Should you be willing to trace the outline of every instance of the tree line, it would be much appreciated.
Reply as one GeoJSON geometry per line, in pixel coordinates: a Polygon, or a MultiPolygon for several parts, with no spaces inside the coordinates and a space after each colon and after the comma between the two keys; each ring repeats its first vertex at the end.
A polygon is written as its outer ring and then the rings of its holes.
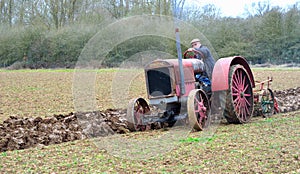
{"type": "MultiPolygon", "coordinates": [[[[10,66],[16,62],[23,62],[22,66],[37,67],[72,67],[76,63],[77,59],[85,45],[100,29],[117,20],[125,17],[144,14],[172,16],[176,12],[176,17],[194,26],[206,36],[217,53],[219,57],[225,57],[235,55],[241,55],[247,58],[251,63],[263,63],[270,62],[278,64],[295,62],[300,64],[300,4],[297,3],[286,9],[279,7],[270,6],[269,1],[265,1],[254,3],[250,6],[245,8],[245,14],[243,18],[222,17],[219,9],[214,4],[209,4],[202,7],[191,6],[183,0],[73,0],[38,0],[34,1],[24,0],[0,0],[0,30],[1,34],[0,39],[0,67],[10,66]]],[[[120,62],[146,48],[156,49],[160,50],[162,43],[168,46],[167,50],[171,50],[171,54],[176,54],[174,41],[164,38],[154,37],[150,39],[141,37],[136,39],[136,41],[128,41],[117,46],[107,55],[107,59],[104,63],[108,66],[115,66],[120,62]],[[143,45],[142,49],[139,45],[143,45]],[[146,44],[150,45],[145,47],[146,44]]]]}

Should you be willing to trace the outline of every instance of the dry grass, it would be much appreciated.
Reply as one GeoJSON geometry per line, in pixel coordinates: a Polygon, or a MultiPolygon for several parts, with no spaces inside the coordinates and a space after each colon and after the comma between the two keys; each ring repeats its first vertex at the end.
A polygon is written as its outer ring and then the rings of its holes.
{"type": "MultiPolygon", "coordinates": [[[[0,71],[0,106],[0,122],[12,115],[26,117],[35,117],[39,116],[44,117],[51,116],[54,114],[62,114],[72,112],[74,112],[73,88],[74,80],[78,80],[74,76],[76,72],[71,70],[24,70],[20,71],[0,71]]],[[[146,92],[143,72],[139,70],[124,70],[124,71],[116,69],[103,69],[105,70],[93,71],[92,75],[96,75],[96,80],[92,83],[95,84],[95,96],[93,97],[97,102],[97,109],[102,110],[119,107],[116,103],[121,100],[121,104],[125,106],[131,97],[132,98],[138,96],[146,97],[146,92]],[[127,82],[130,76],[133,85],[126,83],[124,86],[123,83],[127,82]],[[133,73],[136,76],[132,76],[133,73]]]]}

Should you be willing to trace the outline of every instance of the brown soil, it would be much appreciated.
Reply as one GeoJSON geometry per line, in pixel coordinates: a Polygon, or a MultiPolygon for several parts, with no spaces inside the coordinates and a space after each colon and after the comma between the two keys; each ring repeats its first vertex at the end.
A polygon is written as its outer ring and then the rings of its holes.
{"type": "MultiPolygon", "coordinates": [[[[128,123],[125,118],[126,116],[126,109],[114,110],[110,109],[103,111],[86,112],[76,113],[71,113],[64,115],[55,115],[51,117],[43,118],[39,117],[33,118],[25,118],[12,116],[0,124],[0,152],[19,149],[24,149],[32,147],[48,145],[94,137],[105,136],[116,133],[128,133],[132,131],[128,128],[128,123]]],[[[278,91],[274,91],[275,96],[277,99],[281,112],[289,112],[297,110],[300,110],[300,87],[296,88],[278,91]]]]}
{"type": "Polygon", "coordinates": [[[280,112],[284,112],[282,113],[289,112],[299,110],[300,110],[300,87],[296,87],[298,88],[293,88],[285,90],[277,91],[275,89],[274,94],[276,99],[277,98],[278,103],[280,108],[280,112]]]}

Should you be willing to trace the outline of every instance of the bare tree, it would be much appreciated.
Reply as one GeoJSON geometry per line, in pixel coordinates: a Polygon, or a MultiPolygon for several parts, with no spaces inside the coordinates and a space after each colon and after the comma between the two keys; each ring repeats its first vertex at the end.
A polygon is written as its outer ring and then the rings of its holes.
{"type": "Polygon", "coordinates": [[[0,21],[2,23],[4,23],[5,19],[5,13],[6,15],[5,10],[5,0],[0,0],[0,14],[1,12],[0,21]]]}
{"type": "Polygon", "coordinates": [[[263,16],[263,15],[271,10],[270,5],[270,4],[269,0],[267,1],[266,1],[255,3],[255,2],[251,4],[251,7],[247,6],[245,8],[246,14],[249,16],[263,16]]]}
{"type": "Polygon", "coordinates": [[[162,14],[165,15],[169,15],[170,13],[171,4],[170,0],[163,0],[163,8],[164,6],[162,14]]]}
{"type": "Polygon", "coordinates": [[[13,12],[13,10],[14,0],[9,0],[8,9],[8,20],[9,26],[12,26],[13,12]]]}
{"type": "Polygon", "coordinates": [[[172,0],[173,12],[174,16],[178,18],[182,18],[184,3],[185,5],[185,0],[172,0]]]}
{"type": "Polygon", "coordinates": [[[76,6],[76,0],[70,0],[69,3],[68,13],[67,16],[70,23],[73,23],[74,22],[75,12],[76,8],[75,10],[76,6]]]}

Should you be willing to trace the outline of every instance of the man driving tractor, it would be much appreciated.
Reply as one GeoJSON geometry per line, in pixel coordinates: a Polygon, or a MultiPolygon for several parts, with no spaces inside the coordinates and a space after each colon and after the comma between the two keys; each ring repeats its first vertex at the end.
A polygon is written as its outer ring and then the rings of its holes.
{"type": "Polygon", "coordinates": [[[210,97],[211,91],[211,86],[212,74],[215,63],[215,61],[210,51],[207,47],[202,45],[199,39],[193,39],[191,42],[191,44],[192,48],[190,48],[184,53],[184,57],[187,58],[187,53],[194,53],[188,57],[190,58],[194,58],[202,60],[204,64],[204,72],[197,74],[195,74],[195,79],[202,84],[202,88],[210,97]]]}
{"type": "Polygon", "coordinates": [[[206,75],[209,79],[210,81],[212,78],[212,72],[215,64],[215,60],[212,55],[210,51],[207,47],[202,45],[199,39],[193,39],[191,42],[191,44],[192,48],[189,48],[188,51],[193,52],[196,54],[196,58],[202,60],[204,62],[205,68],[205,72],[204,76],[206,75]]]}

